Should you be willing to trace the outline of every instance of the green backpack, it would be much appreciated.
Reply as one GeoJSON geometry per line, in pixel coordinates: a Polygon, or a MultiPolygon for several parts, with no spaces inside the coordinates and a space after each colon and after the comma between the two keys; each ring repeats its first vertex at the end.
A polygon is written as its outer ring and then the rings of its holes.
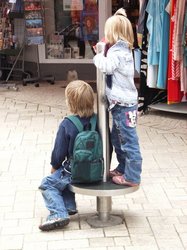
{"type": "Polygon", "coordinates": [[[73,154],[70,158],[70,162],[72,177],[72,183],[93,183],[97,182],[102,181],[103,177],[103,156],[102,141],[100,135],[96,130],[96,123],[97,121],[95,113],[91,118],[90,121],[91,126],[91,130],[84,130],[83,126],[81,122],[78,117],[71,115],[66,118],[70,119],[77,128],[79,132],[76,137],[74,143],[73,154]]]}

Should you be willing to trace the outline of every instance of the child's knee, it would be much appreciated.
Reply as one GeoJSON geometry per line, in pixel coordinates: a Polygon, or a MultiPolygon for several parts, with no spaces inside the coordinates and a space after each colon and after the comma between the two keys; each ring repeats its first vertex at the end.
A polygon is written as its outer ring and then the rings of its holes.
{"type": "Polygon", "coordinates": [[[48,187],[49,186],[47,177],[44,177],[42,180],[42,181],[39,187],[37,187],[41,190],[46,190],[48,187]]]}

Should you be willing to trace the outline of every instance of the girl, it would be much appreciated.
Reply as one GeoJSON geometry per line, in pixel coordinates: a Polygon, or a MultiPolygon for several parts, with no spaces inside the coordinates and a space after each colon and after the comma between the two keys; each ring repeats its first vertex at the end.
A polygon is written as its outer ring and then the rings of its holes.
{"type": "Polygon", "coordinates": [[[134,40],[132,27],[130,22],[126,16],[125,12],[120,11],[115,13],[115,15],[107,19],[104,32],[106,44],[104,53],[100,53],[94,56],[94,63],[102,72],[106,74],[106,95],[109,102],[109,109],[111,112],[113,120],[111,135],[111,139],[116,153],[119,164],[110,174],[114,183],[121,185],[131,186],[136,186],[140,184],[140,177],[142,169],[142,161],[136,129],[138,93],[134,83],[134,64],[132,50],[134,40]]]}

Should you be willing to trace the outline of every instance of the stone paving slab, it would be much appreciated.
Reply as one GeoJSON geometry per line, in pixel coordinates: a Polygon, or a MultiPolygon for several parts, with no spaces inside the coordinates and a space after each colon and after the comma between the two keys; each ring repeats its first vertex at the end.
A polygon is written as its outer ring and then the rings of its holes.
{"type": "MultiPolygon", "coordinates": [[[[89,226],[86,219],[96,213],[96,198],[90,196],[76,195],[79,214],[71,217],[71,222],[66,228],[52,232],[40,232],[38,226],[48,213],[44,205],[42,197],[38,189],[41,179],[50,172],[50,156],[59,122],[68,112],[65,102],[63,83],[52,85],[43,82],[38,89],[34,85],[20,86],[18,91],[0,89],[0,190],[0,250],[55,250],[59,249],[76,250],[82,249],[107,250],[144,250],[187,249],[187,116],[164,112],[152,111],[138,119],[138,131],[143,159],[142,185],[137,192],[123,196],[112,197],[112,214],[118,215],[123,218],[123,224],[117,226],[96,229],[89,226]]],[[[115,155],[112,160],[112,168],[116,165],[115,155]]]]}

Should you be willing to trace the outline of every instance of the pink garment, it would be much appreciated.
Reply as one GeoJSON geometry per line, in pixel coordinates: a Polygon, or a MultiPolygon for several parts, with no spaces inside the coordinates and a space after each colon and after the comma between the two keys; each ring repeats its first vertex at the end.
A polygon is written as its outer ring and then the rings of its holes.
{"type": "Polygon", "coordinates": [[[181,80],[180,78],[181,82],[181,91],[184,92],[185,95],[187,92],[187,67],[184,66],[184,62],[185,61],[181,60],[181,80]]]}
{"type": "Polygon", "coordinates": [[[175,61],[179,61],[182,60],[183,56],[182,42],[183,30],[184,24],[185,6],[185,0],[177,0],[176,5],[175,19],[174,34],[174,59],[175,61]]]}
{"type": "Polygon", "coordinates": [[[171,70],[171,79],[174,80],[178,80],[180,77],[180,62],[177,60],[175,60],[175,51],[176,53],[175,41],[177,29],[177,20],[178,12],[177,14],[178,9],[177,8],[177,3],[180,1],[178,0],[176,2],[176,4],[174,10],[174,15],[172,16],[172,20],[174,24],[174,27],[172,39],[172,53],[171,70]]]}
{"type": "Polygon", "coordinates": [[[177,78],[179,72],[180,82],[180,89],[182,92],[187,93],[187,69],[185,66],[184,68],[183,53],[183,40],[182,42],[183,34],[184,23],[185,11],[185,5],[187,1],[186,0],[180,1],[182,0],[177,0],[176,5],[176,14],[175,18],[174,35],[174,42],[173,46],[174,50],[173,58],[177,68],[172,76],[173,78],[174,74],[177,78]],[[180,64],[179,69],[181,71],[178,71],[178,64],[180,64]]]}

